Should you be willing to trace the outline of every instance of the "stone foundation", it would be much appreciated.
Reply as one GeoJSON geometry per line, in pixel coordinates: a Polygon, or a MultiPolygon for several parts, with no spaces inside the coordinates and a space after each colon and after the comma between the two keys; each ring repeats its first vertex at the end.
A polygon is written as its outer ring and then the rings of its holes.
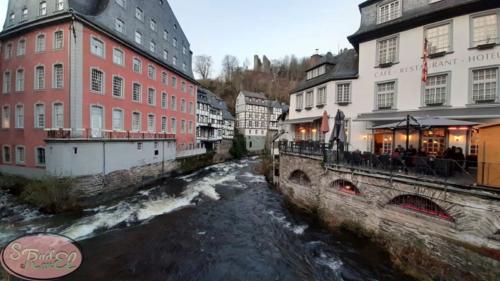
{"type": "Polygon", "coordinates": [[[146,187],[163,178],[168,177],[171,173],[178,172],[181,164],[180,161],[165,161],[167,162],[135,167],[129,170],[122,170],[113,172],[106,175],[100,174],[78,177],[72,179],[73,184],[70,195],[84,208],[96,206],[123,197],[129,196],[142,188],[146,187]]]}
{"type": "Polygon", "coordinates": [[[496,280],[500,274],[500,242],[495,234],[500,228],[500,193],[472,190],[464,190],[435,183],[428,183],[408,178],[392,178],[384,175],[338,168],[324,168],[320,159],[284,154],[280,154],[281,162],[287,165],[280,165],[280,180],[279,189],[293,204],[317,214],[321,220],[331,227],[346,225],[360,229],[364,233],[369,233],[389,250],[395,261],[410,273],[419,274],[419,279],[456,280],[496,280]],[[403,208],[390,204],[391,200],[402,195],[414,195],[428,199],[440,206],[452,218],[448,220],[403,208]],[[347,181],[357,188],[359,194],[348,193],[333,184],[339,180],[347,181]]]}

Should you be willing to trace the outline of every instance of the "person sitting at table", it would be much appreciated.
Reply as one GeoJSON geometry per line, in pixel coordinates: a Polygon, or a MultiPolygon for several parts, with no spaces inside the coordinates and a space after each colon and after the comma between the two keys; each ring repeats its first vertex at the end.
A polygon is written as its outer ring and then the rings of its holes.
{"type": "Polygon", "coordinates": [[[401,154],[399,148],[396,148],[391,155],[391,158],[395,158],[396,159],[400,158],[401,154]]]}
{"type": "Polygon", "coordinates": [[[422,148],[418,151],[417,156],[420,157],[426,157],[428,156],[427,153],[424,148],[422,148]]]}

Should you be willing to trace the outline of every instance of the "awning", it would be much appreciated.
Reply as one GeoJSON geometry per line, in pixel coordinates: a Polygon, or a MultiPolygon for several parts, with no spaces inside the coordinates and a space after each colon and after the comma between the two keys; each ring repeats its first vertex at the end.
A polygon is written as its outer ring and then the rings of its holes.
{"type": "Polygon", "coordinates": [[[442,118],[466,120],[477,119],[500,119],[500,108],[499,104],[494,106],[477,106],[461,108],[445,108],[433,109],[419,110],[403,111],[371,112],[359,114],[357,118],[353,121],[368,121],[375,122],[380,121],[393,122],[404,119],[408,115],[419,118],[427,118],[438,117],[442,118]]]}
{"type": "MultiPolygon", "coordinates": [[[[455,120],[436,117],[432,118],[416,118],[416,120],[410,120],[410,127],[421,127],[425,128],[438,127],[462,126],[464,127],[475,126],[480,123],[459,120],[455,120]]],[[[373,129],[397,129],[406,128],[406,119],[405,119],[398,122],[377,126],[370,128],[373,129]]]]}
{"type": "Polygon", "coordinates": [[[310,123],[314,123],[314,122],[322,119],[321,115],[316,117],[313,117],[303,118],[287,120],[282,123],[285,124],[299,124],[310,123]]]}

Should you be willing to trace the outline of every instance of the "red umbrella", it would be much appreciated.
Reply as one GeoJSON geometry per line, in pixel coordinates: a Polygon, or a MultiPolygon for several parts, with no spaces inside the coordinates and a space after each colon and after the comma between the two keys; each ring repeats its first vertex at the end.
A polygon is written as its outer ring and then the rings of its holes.
{"type": "Polygon", "coordinates": [[[329,117],[327,112],[325,111],[324,111],[322,119],[321,127],[321,131],[323,134],[327,134],[329,131],[329,117]]]}

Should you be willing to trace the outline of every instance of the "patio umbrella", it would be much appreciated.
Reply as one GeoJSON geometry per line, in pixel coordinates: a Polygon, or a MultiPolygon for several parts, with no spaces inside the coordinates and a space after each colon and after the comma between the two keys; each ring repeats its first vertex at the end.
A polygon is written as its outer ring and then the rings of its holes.
{"type": "Polygon", "coordinates": [[[344,143],[346,141],[345,128],[344,119],[345,121],[345,116],[343,112],[339,110],[338,111],[336,115],[332,134],[330,138],[330,142],[332,142],[336,141],[344,143]]]}
{"type": "Polygon", "coordinates": [[[325,111],[324,111],[322,119],[321,128],[321,132],[325,135],[330,131],[329,126],[329,117],[327,112],[325,111]]]}

